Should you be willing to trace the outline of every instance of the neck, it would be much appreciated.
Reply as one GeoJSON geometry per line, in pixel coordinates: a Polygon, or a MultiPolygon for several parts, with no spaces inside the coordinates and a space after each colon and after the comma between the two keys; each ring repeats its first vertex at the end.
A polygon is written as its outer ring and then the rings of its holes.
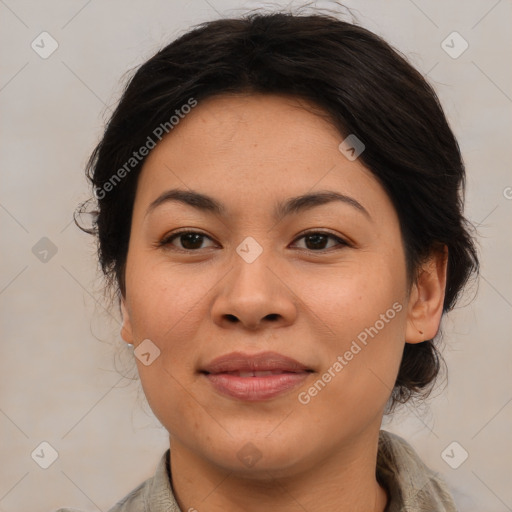
{"type": "Polygon", "coordinates": [[[288,471],[287,476],[271,471],[266,471],[249,476],[240,476],[235,472],[221,468],[210,461],[200,457],[175,439],[171,438],[171,457],[170,462],[173,490],[181,509],[186,511],[213,512],[247,510],[254,512],[262,512],[271,509],[286,512],[305,510],[309,512],[325,512],[335,510],[342,512],[381,512],[385,510],[388,498],[385,490],[378,484],[375,474],[378,440],[378,431],[351,441],[337,450],[333,450],[328,458],[320,461],[304,470],[288,471]]]}

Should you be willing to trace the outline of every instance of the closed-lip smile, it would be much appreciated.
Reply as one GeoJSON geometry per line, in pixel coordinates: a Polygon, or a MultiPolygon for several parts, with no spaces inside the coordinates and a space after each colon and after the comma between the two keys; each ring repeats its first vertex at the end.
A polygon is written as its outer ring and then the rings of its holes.
{"type": "Polygon", "coordinates": [[[217,392],[229,397],[249,401],[260,401],[270,399],[289,391],[302,383],[313,370],[293,359],[275,352],[265,352],[257,354],[248,354],[241,352],[234,352],[216,358],[199,370],[217,392]]]}

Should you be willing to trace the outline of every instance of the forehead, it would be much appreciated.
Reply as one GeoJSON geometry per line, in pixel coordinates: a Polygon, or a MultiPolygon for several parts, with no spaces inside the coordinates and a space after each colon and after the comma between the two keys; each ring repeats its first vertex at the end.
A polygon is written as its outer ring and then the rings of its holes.
{"type": "Polygon", "coordinates": [[[198,103],[151,152],[145,162],[139,180],[137,195],[140,201],[148,203],[166,188],[190,189],[214,196],[224,203],[235,205],[243,198],[245,206],[255,209],[269,201],[318,189],[331,189],[354,197],[377,216],[392,206],[386,194],[373,174],[358,160],[350,161],[338,150],[343,137],[330,121],[326,113],[315,105],[299,98],[277,95],[260,95],[239,94],[217,96],[198,103]]]}
{"type": "Polygon", "coordinates": [[[291,149],[297,151],[304,158],[308,150],[322,146],[326,148],[340,142],[340,134],[333,126],[327,113],[312,103],[296,97],[282,95],[260,94],[232,94],[212,97],[200,102],[196,108],[182,120],[176,130],[169,134],[168,139],[175,135],[174,145],[181,145],[184,152],[194,147],[198,156],[206,153],[226,156],[241,149],[250,150],[248,156],[256,152],[266,158],[283,159],[291,149]]]}

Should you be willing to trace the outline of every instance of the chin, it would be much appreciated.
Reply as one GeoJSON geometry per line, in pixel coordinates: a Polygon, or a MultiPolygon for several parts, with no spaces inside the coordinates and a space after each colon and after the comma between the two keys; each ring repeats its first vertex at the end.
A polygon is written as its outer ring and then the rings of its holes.
{"type": "Polygon", "coordinates": [[[237,428],[231,437],[225,435],[221,439],[209,438],[206,443],[198,443],[198,440],[190,440],[190,445],[194,447],[194,451],[214,465],[226,471],[232,472],[245,477],[264,480],[269,478],[269,473],[274,477],[281,475],[289,475],[300,472],[307,463],[313,453],[317,451],[314,446],[308,446],[304,443],[298,442],[298,436],[288,431],[285,437],[269,435],[268,432],[272,430],[266,428],[258,434],[250,432],[250,427],[243,431],[237,428]]]}

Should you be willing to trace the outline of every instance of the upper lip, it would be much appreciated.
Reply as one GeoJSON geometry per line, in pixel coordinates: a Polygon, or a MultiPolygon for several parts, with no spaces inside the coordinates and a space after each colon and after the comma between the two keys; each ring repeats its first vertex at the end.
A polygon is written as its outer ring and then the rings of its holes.
{"type": "Polygon", "coordinates": [[[299,373],[312,370],[292,358],[285,356],[275,352],[265,352],[257,354],[247,354],[240,352],[234,352],[216,358],[201,369],[202,373],[216,374],[221,373],[232,372],[267,371],[271,370],[276,371],[299,373]]]}

